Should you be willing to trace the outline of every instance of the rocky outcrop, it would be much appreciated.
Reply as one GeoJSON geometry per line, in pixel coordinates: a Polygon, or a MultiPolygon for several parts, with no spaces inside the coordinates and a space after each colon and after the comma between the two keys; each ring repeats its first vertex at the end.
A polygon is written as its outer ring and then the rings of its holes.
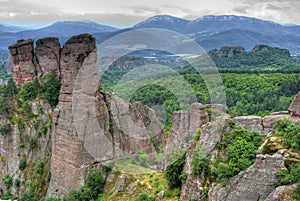
{"type": "Polygon", "coordinates": [[[296,189],[299,184],[293,184],[295,185],[285,186],[280,186],[278,187],[270,194],[268,196],[265,200],[266,201],[287,201],[292,200],[291,193],[291,191],[296,189]]]}
{"type": "MultiPolygon", "coordinates": [[[[50,105],[45,101],[41,100],[27,102],[28,107],[32,115],[23,113],[19,114],[14,114],[14,119],[19,119],[19,122],[11,122],[7,119],[1,118],[0,122],[1,126],[6,125],[10,125],[10,128],[8,132],[4,134],[2,133],[0,137],[0,154],[1,158],[0,167],[0,178],[1,182],[5,175],[9,175],[14,181],[18,180],[22,183],[22,187],[13,186],[9,189],[11,193],[17,196],[25,192],[30,188],[35,192],[39,189],[39,194],[43,196],[47,190],[49,183],[47,179],[50,175],[50,171],[49,164],[51,155],[50,150],[50,129],[51,121],[50,117],[52,112],[50,105]],[[39,163],[43,164],[43,171],[40,176],[44,177],[43,184],[39,179],[39,175],[32,169],[39,163]],[[30,186],[29,180],[36,183],[35,187],[30,186]],[[23,162],[23,166],[19,165],[23,162]]],[[[4,190],[8,190],[8,188],[1,184],[4,190]]]]}
{"type": "Polygon", "coordinates": [[[263,132],[266,134],[272,132],[274,129],[274,122],[278,119],[291,119],[291,117],[288,113],[287,111],[283,111],[281,112],[276,112],[262,118],[263,132]]]}
{"type": "Polygon", "coordinates": [[[284,161],[283,156],[279,154],[275,154],[271,156],[269,155],[257,155],[255,163],[251,166],[234,177],[232,179],[224,188],[219,184],[212,186],[209,192],[209,200],[214,201],[235,200],[252,201],[256,201],[260,199],[266,199],[269,194],[276,188],[276,183],[278,182],[278,178],[276,175],[277,172],[285,170],[284,161]]]}
{"type": "MultiPolygon", "coordinates": [[[[61,85],[58,108],[58,116],[54,126],[53,125],[52,140],[51,175],[51,188],[49,188],[49,195],[56,196],[63,196],[68,194],[72,189],[76,189],[83,184],[85,172],[85,167],[95,162],[94,159],[86,149],[83,143],[84,139],[80,139],[78,131],[74,123],[73,110],[74,105],[73,104],[74,87],[80,68],[86,67],[87,69],[91,64],[96,68],[95,38],[90,35],[85,34],[70,38],[62,48],[61,57],[61,85]]],[[[86,96],[87,100],[94,99],[97,89],[92,86],[84,95],[86,96]]],[[[88,112],[90,107],[80,113],[85,117],[84,113],[88,112]]],[[[93,85],[93,81],[92,77],[89,83],[93,85]]],[[[83,105],[87,104],[91,105],[91,102],[87,103],[82,102],[83,105]]],[[[81,80],[81,81],[87,84],[85,79],[81,80]]],[[[86,119],[84,123],[88,124],[88,119],[86,119]]]]}
{"type": "Polygon", "coordinates": [[[23,84],[28,81],[32,81],[33,80],[35,76],[36,70],[34,63],[34,53],[33,40],[22,40],[10,46],[9,45],[9,49],[13,65],[12,69],[14,81],[15,81],[16,85],[20,87],[23,84]]]}
{"type": "Polygon", "coordinates": [[[197,129],[208,122],[209,122],[209,118],[208,114],[206,110],[207,106],[200,103],[193,103],[191,106],[189,113],[189,128],[188,132],[191,133],[196,133],[197,129]]]}
{"type": "Polygon", "coordinates": [[[189,112],[183,110],[177,111],[173,113],[173,117],[172,126],[169,132],[169,135],[167,140],[166,147],[164,152],[164,156],[163,165],[166,166],[166,162],[168,154],[175,151],[179,150],[184,150],[186,151],[189,147],[194,138],[193,136],[195,135],[198,129],[209,121],[209,117],[206,109],[211,107],[211,105],[203,105],[200,103],[192,103],[191,107],[189,112]]]}
{"type": "Polygon", "coordinates": [[[51,37],[53,38],[47,38],[41,39],[36,42],[36,47],[34,52],[33,40],[21,40],[14,44],[8,47],[9,49],[13,65],[12,69],[14,81],[18,87],[22,86],[25,82],[32,81],[35,77],[43,75],[48,73],[51,71],[55,71],[59,74],[60,58],[60,44],[57,38],[51,37]]]}
{"type": "Polygon", "coordinates": [[[288,108],[288,111],[291,116],[296,117],[300,117],[300,91],[293,99],[291,103],[288,108]]]}
{"type": "Polygon", "coordinates": [[[117,157],[118,157],[130,154],[135,154],[141,150],[145,150],[149,154],[155,154],[155,148],[151,141],[151,138],[157,142],[156,146],[162,147],[165,143],[164,135],[163,126],[157,119],[153,110],[144,105],[140,102],[129,104],[120,98],[112,94],[107,93],[105,96],[111,116],[111,118],[113,129],[112,136],[114,140],[115,146],[114,146],[117,157]]]}
{"type": "Polygon", "coordinates": [[[241,126],[250,131],[259,131],[257,132],[261,133],[263,132],[262,119],[261,117],[255,116],[237,116],[239,117],[234,117],[233,120],[235,121],[236,125],[237,126],[241,126]]]}
{"type": "Polygon", "coordinates": [[[225,46],[221,48],[221,49],[217,51],[218,56],[221,57],[227,57],[229,58],[236,55],[246,53],[245,49],[243,48],[245,47],[239,46],[233,47],[229,46],[225,46]]]}
{"type": "Polygon", "coordinates": [[[37,40],[36,44],[35,53],[36,66],[38,74],[41,75],[46,74],[52,71],[54,71],[59,74],[60,60],[60,50],[61,52],[60,44],[58,38],[52,37],[50,38],[45,38],[37,40]]]}

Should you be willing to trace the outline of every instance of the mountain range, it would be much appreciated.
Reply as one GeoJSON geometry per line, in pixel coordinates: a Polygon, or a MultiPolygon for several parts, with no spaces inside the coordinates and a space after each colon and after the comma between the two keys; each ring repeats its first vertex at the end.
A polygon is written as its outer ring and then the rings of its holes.
{"type": "Polygon", "coordinates": [[[22,29],[15,26],[2,26],[0,23],[0,48],[7,49],[8,46],[20,39],[36,39],[51,36],[57,36],[63,44],[68,37],[82,33],[87,33],[94,34],[97,40],[98,44],[115,35],[122,32],[134,29],[151,28],[161,28],[181,33],[193,39],[203,47],[207,51],[225,46],[243,46],[246,50],[250,50],[254,45],[261,44],[288,49],[294,55],[300,55],[300,25],[292,25],[286,26],[278,23],[247,17],[230,15],[212,16],[206,16],[193,20],[188,20],[166,15],[157,15],[126,29],[120,29],[110,26],[99,24],[95,22],[86,20],[76,21],[65,21],[57,22],[49,26],[37,29],[21,31],[22,29]]]}

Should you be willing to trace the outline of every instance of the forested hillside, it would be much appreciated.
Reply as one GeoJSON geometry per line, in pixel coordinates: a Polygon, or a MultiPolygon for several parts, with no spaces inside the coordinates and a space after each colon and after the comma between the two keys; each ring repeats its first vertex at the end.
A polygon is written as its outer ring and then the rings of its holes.
{"type": "MultiPolygon", "coordinates": [[[[227,112],[233,116],[244,115],[257,115],[264,116],[276,111],[280,111],[287,110],[289,104],[294,96],[300,89],[300,84],[298,80],[298,73],[300,70],[300,64],[293,59],[288,51],[284,49],[274,48],[263,45],[256,45],[251,52],[247,52],[241,47],[224,47],[219,50],[213,50],[208,52],[218,68],[225,87],[227,108],[227,112]]],[[[145,84],[151,82],[151,85],[146,85],[134,92],[131,98],[131,102],[142,101],[142,103],[151,107],[157,105],[163,106],[170,119],[173,111],[181,110],[177,99],[168,88],[162,86],[176,86],[177,90],[182,94],[191,93],[182,86],[179,80],[184,79],[192,88],[198,102],[205,104],[210,103],[209,92],[203,79],[190,64],[171,60],[167,61],[163,59],[147,59],[131,56],[126,56],[117,61],[107,70],[103,74],[101,78],[101,90],[108,91],[113,91],[115,87],[125,74],[133,69],[146,64],[158,63],[176,70],[179,75],[166,75],[162,75],[156,80],[144,80],[145,84]]],[[[213,75],[207,74],[207,79],[211,80],[217,77],[213,75]]],[[[124,94],[132,92],[129,87],[124,94]]]]}

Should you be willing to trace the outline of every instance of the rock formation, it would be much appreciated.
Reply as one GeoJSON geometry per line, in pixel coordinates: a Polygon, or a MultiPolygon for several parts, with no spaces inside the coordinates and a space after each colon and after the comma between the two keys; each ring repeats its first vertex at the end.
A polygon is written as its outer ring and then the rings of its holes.
{"type": "Polygon", "coordinates": [[[227,57],[229,58],[235,55],[246,53],[245,49],[243,48],[245,47],[239,46],[233,47],[229,46],[225,46],[223,47],[219,50],[217,52],[218,56],[221,57],[227,57]]]}
{"type": "Polygon", "coordinates": [[[33,80],[35,76],[36,70],[34,63],[34,53],[33,40],[22,40],[8,47],[11,55],[11,58],[13,63],[13,67],[12,69],[14,81],[15,81],[16,85],[20,87],[23,84],[28,81],[32,81],[33,80]]]}
{"type": "Polygon", "coordinates": [[[53,37],[49,38],[45,38],[37,40],[36,45],[35,51],[36,65],[36,69],[39,74],[46,74],[50,72],[50,71],[54,71],[59,74],[60,60],[60,50],[61,52],[60,44],[57,38],[53,37]]]}
{"type": "MultiPolygon", "coordinates": [[[[53,126],[52,141],[51,173],[51,186],[49,194],[53,196],[58,196],[67,195],[72,189],[76,189],[82,184],[83,184],[85,172],[85,167],[86,167],[94,162],[93,158],[85,148],[83,142],[78,135],[78,133],[74,121],[72,110],[73,106],[73,102],[72,102],[74,86],[80,68],[87,67],[83,65],[85,61],[90,60],[88,59],[94,60],[94,66],[96,63],[95,40],[91,35],[81,35],[70,38],[62,48],[60,68],[61,68],[61,87],[59,99],[59,103],[56,110],[58,114],[57,120],[53,126]]],[[[97,89],[87,91],[89,97],[92,93],[94,97],[97,89]]],[[[83,113],[87,111],[80,111],[83,113]]]]}
{"type": "MultiPolygon", "coordinates": [[[[23,40],[13,44],[9,48],[13,64],[13,76],[18,87],[50,72],[55,71],[61,80],[61,86],[58,104],[54,110],[44,100],[35,100],[28,103],[33,113],[27,122],[20,122],[22,111],[15,111],[13,123],[4,117],[0,119],[1,125],[12,123],[9,135],[0,136],[0,155],[5,159],[0,164],[2,176],[6,174],[12,175],[14,179],[19,178],[25,180],[30,176],[20,171],[18,167],[22,160],[28,161],[31,171],[39,161],[43,161],[45,173],[43,176],[49,177],[51,169],[51,180],[44,183],[42,194],[48,189],[48,195],[54,197],[67,195],[71,190],[79,188],[90,173],[101,168],[103,162],[115,160],[121,157],[136,154],[142,149],[150,156],[150,160],[154,160],[156,149],[166,146],[164,153],[164,161],[169,152],[175,149],[184,149],[186,153],[186,164],[183,170],[188,173],[186,183],[182,186],[181,200],[188,200],[202,196],[200,192],[204,186],[199,182],[201,176],[190,175],[191,169],[190,162],[193,155],[193,148],[201,146],[209,152],[214,150],[217,143],[222,136],[222,131],[229,129],[229,121],[233,120],[237,126],[242,126],[251,131],[258,131],[262,136],[274,130],[274,119],[291,117],[288,113],[275,113],[263,118],[255,116],[240,117],[220,116],[223,107],[219,105],[203,105],[199,103],[193,103],[189,111],[174,111],[172,124],[167,141],[164,135],[163,126],[156,117],[155,112],[139,102],[131,104],[126,102],[112,93],[99,92],[99,81],[96,64],[97,58],[95,38],[88,34],[83,34],[70,38],[61,49],[58,38],[46,38],[38,40],[34,51],[33,40],[23,40]],[[206,109],[213,109],[217,115],[213,116],[213,121],[209,122],[210,117],[206,109]],[[194,134],[200,131],[200,141],[194,142],[194,134]],[[44,134],[38,138],[39,133],[43,128],[44,134]]],[[[275,192],[276,172],[284,169],[284,159],[279,153],[272,156],[266,155],[258,155],[254,164],[234,177],[226,187],[218,185],[210,187],[209,200],[243,200],[274,199],[278,193],[275,192]]],[[[220,50],[220,56],[231,57],[236,54],[242,54],[246,51],[240,47],[229,48],[225,47],[220,50]]],[[[289,107],[289,113],[295,116],[300,116],[299,95],[297,95],[289,107]]],[[[16,195],[26,190],[26,186],[21,189],[14,189],[12,193],[16,195]]],[[[277,192],[283,192],[279,188],[277,192]]]]}
{"type": "Polygon", "coordinates": [[[278,182],[278,178],[276,175],[277,172],[285,170],[284,161],[283,157],[279,154],[274,154],[273,156],[265,155],[258,155],[254,164],[234,177],[224,188],[220,184],[213,186],[209,193],[209,200],[214,201],[232,200],[255,201],[262,199],[264,200],[276,187],[276,183],[278,182]]]}
{"type": "MultiPolygon", "coordinates": [[[[51,153],[51,179],[48,190],[48,196],[65,196],[72,190],[80,187],[90,172],[101,168],[102,162],[112,160],[132,154],[136,154],[141,150],[145,150],[149,154],[151,159],[155,159],[155,149],[165,145],[163,126],[158,120],[153,110],[139,103],[129,104],[112,93],[99,93],[99,80],[96,63],[97,57],[95,38],[88,34],[83,34],[70,38],[61,49],[58,38],[45,38],[37,40],[35,52],[33,46],[33,40],[19,41],[9,47],[13,63],[13,75],[16,83],[19,88],[25,83],[50,72],[55,71],[61,80],[61,86],[58,105],[52,112],[51,108],[47,114],[52,115],[52,127],[48,130],[51,135],[51,144],[49,134],[47,144],[38,144],[45,149],[40,153],[51,153]]],[[[16,144],[2,148],[3,154],[7,160],[3,173],[11,174],[17,170],[18,164],[21,159],[11,147],[17,147],[20,142],[17,133],[24,133],[14,124],[11,139],[2,138],[4,145],[10,141],[16,144]],[[5,154],[7,152],[12,155],[5,154]]],[[[42,159],[49,162],[50,158],[42,159]]]]}
{"type": "Polygon", "coordinates": [[[296,117],[300,117],[300,91],[293,99],[291,103],[288,108],[288,111],[291,116],[296,117]]]}

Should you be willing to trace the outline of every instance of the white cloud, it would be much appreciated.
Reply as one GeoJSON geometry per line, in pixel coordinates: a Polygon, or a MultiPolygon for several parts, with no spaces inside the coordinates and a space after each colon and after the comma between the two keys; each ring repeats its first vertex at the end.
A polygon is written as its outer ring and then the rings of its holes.
{"type": "Polygon", "coordinates": [[[216,15],[231,14],[242,15],[280,22],[289,23],[296,23],[300,24],[300,5],[299,0],[212,0],[151,0],[144,1],[138,0],[131,0],[127,1],[121,0],[83,0],[69,2],[69,0],[52,0],[50,5],[46,5],[43,1],[37,0],[0,0],[0,20],[5,21],[40,23],[48,24],[55,21],[60,20],[86,19],[95,20],[99,22],[124,27],[132,25],[149,17],[160,14],[167,14],[190,19],[198,18],[204,15],[216,15]]]}

